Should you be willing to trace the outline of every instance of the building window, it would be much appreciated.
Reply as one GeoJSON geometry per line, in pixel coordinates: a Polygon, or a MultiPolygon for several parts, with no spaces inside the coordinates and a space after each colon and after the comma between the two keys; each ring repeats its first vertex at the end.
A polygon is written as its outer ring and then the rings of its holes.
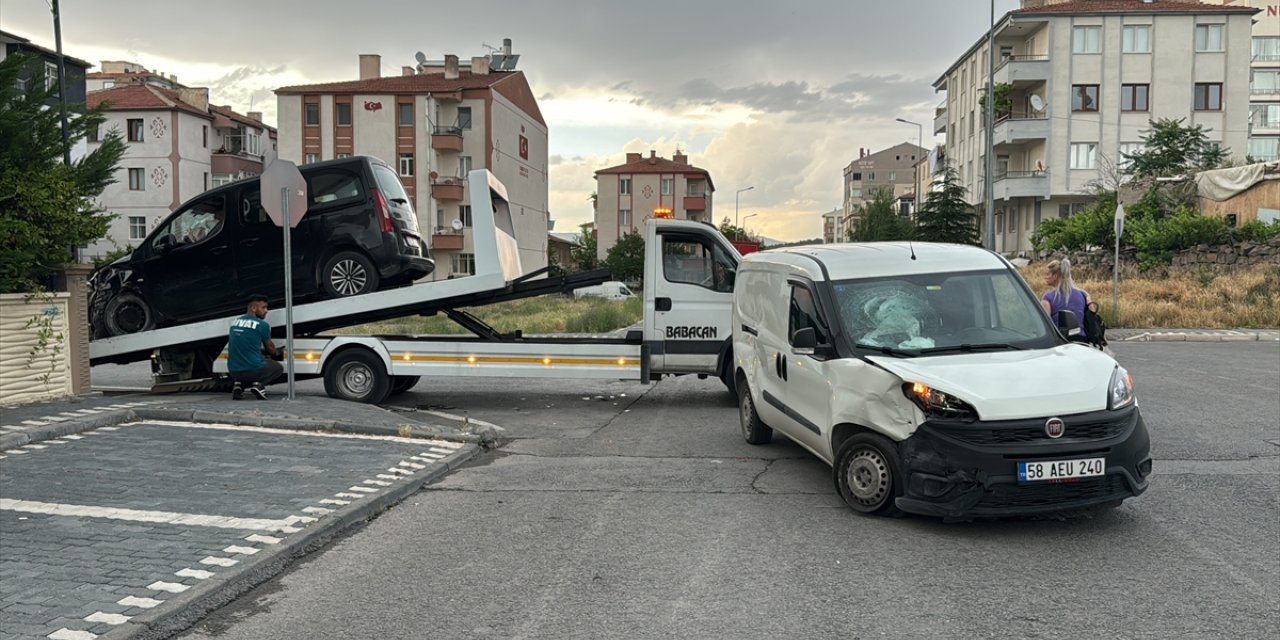
{"type": "Polygon", "coordinates": [[[401,153],[399,156],[399,174],[406,177],[414,175],[414,155],[411,153],[401,153]]]}
{"type": "Polygon", "coordinates": [[[1257,162],[1269,162],[1280,160],[1280,137],[1252,137],[1248,139],[1247,153],[1247,157],[1257,162]]]}
{"type": "Polygon", "coordinates": [[[470,205],[460,205],[459,210],[459,218],[464,228],[469,228],[473,226],[472,215],[472,209],[470,205]]]}
{"type": "Polygon", "coordinates": [[[460,129],[470,129],[472,126],[472,112],[470,107],[458,107],[457,123],[456,126],[460,129]]]}
{"type": "Polygon", "coordinates": [[[1280,71],[1270,70],[1257,70],[1252,73],[1250,88],[1251,93],[1256,95],[1263,94],[1276,94],[1280,93],[1280,71]]]}
{"type": "Polygon", "coordinates": [[[145,239],[146,233],[146,218],[143,216],[128,216],[128,236],[130,240],[140,240],[145,239]]]}
{"type": "Polygon", "coordinates": [[[1253,105],[1250,109],[1250,117],[1249,122],[1252,128],[1257,129],[1276,129],[1280,128],[1280,104],[1259,104],[1253,105]]]}
{"type": "Polygon", "coordinates": [[[352,153],[337,153],[336,156],[337,159],[343,159],[351,157],[352,153]]]}
{"type": "Polygon", "coordinates": [[[473,168],[472,156],[459,156],[458,163],[458,177],[465,179],[468,177],[473,168]]]}
{"type": "Polygon", "coordinates": [[[1073,29],[1073,53],[1078,54],[1093,54],[1100,53],[1101,49],[1101,27],[1097,26],[1078,26],[1073,29]]]}
{"type": "Polygon", "coordinates": [[[207,191],[210,187],[210,174],[207,172],[203,172],[203,190],[207,191]]]}
{"type": "Polygon", "coordinates": [[[127,119],[127,140],[130,142],[141,142],[144,140],[143,133],[143,119],[127,119]]]}
{"type": "Polygon", "coordinates": [[[413,117],[413,103],[401,103],[397,105],[398,111],[398,123],[400,127],[412,127],[414,122],[413,117]]]}
{"type": "Polygon", "coordinates": [[[1149,85],[1145,84],[1130,84],[1121,86],[1121,111],[1145,112],[1149,110],[1149,85]]]}
{"type": "Polygon", "coordinates": [[[1070,169],[1094,169],[1096,165],[1096,161],[1097,143],[1072,143],[1071,150],[1070,169]]]}
{"type": "Polygon", "coordinates": [[[862,188],[850,188],[850,197],[858,197],[858,198],[862,197],[862,188]]]}
{"type": "Polygon", "coordinates": [[[1280,36],[1272,37],[1252,37],[1252,56],[1254,61],[1263,62],[1273,62],[1280,61],[1280,36]]]}
{"type": "Polygon", "coordinates": [[[462,275],[475,275],[475,265],[474,254],[466,253],[459,253],[451,256],[451,273],[462,275]]]}
{"type": "Polygon", "coordinates": [[[305,126],[319,126],[320,122],[319,104],[313,103],[304,104],[304,120],[305,126]]]}
{"type": "Polygon", "coordinates": [[[1151,27],[1148,25],[1132,25],[1123,27],[1122,36],[1122,53],[1150,53],[1150,31],[1151,27]]]}
{"type": "Polygon", "coordinates": [[[1120,168],[1128,168],[1133,162],[1126,157],[1140,152],[1143,148],[1143,143],[1121,143],[1118,148],[1116,163],[1120,168]]]}
{"type": "Polygon", "coordinates": [[[673,195],[673,184],[674,182],[673,178],[661,178],[661,195],[673,195]]]}
{"type": "Polygon", "coordinates": [[[632,228],[633,224],[631,209],[619,209],[619,229],[624,232],[632,228]]]}
{"type": "Polygon", "coordinates": [[[129,190],[134,191],[145,191],[145,180],[144,169],[140,168],[128,168],[129,190]]]}
{"type": "Polygon", "coordinates": [[[208,125],[203,125],[202,128],[202,144],[203,148],[208,148],[208,125]]]}
{"type": "Polygon", "coordinates": [[[1222,109],[1222,83],[1196,83],[1194,86],[1194,109],[1200,111],[1218,111],[1222,109]]]}
{"type": "Polygon", "coordinates": [[[862,179],[862,174],[859,172],[853,172],[850,177],[851,181],[861,181],[862,179]]]}
{"type": "Polygon", "coordinates": [[[319,162],[319,154],[315,153],[306,153],[304,156],[304,164],[310,164],[314,163],[319,162]]]}
{"type": "Polygon", "coordinates": [[[91,127],[87,133],[87,142],[100,142],[100,125],[95,125],[91,127]]]}
{"type": "Polygon", "coordinates": [[[1098,99],[1099,85],[1073,85],[1072,94],[1072,112],[1090,112],[1098,110],[1098,99]]]}
{"type": "Polygon", "coordinates": [[[691,197],[704,196],[705,194],[705,183],[700,180],[689,180],[687,183],[687,195],[691,197]]]}
{"type": "Polygon", "coordinates": [[[1203,24],[1195,26],[1195,50],[1198,52],[1214,52],[1223,51],[1223,25],[1219,24],[1203,24]]]}
{"type": "Polygon", "coordinates": [[[888,177],[889,182],[896,182],[896,172],[890,172],[889,175],[889,179],[888,177]]]}
{"type": "Polygon", "coordinates": [[[622,195],[630,195],[632,182],[630,178],[621,178],[619,181],[619,193],[622,195]]]}
{"type": "Polygon", "coordinates": [[[335,103],[335,114],[337,126],[351,126],[352,120],[352,107],[351,103],[335,103]]]}
{"type": "Polygon", "coordinates": [[[45,66],[46,73],[45,78],[46,90],[53,91],[55,96],[59,95],[60,89],[58,71],[58,64],[46,61],[45,66]]]}
{"type": "Polygon", "coordinates": [[[216,187],[231,183],[233,180],[232,176],[225,174],[214,174],[211,179],[212,187],[216,187]]]}

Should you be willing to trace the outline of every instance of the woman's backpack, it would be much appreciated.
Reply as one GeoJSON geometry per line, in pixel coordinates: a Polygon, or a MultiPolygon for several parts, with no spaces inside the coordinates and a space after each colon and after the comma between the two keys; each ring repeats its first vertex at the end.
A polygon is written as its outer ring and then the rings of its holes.
{"type": "Polygon", "coordinates": [[[1105,335],[1107,326],[1099,313],[1099,305],[1095,302],[1089,302],[1086,306],[1084,315],[1083,324],[1087,339],[1089,343],[1100,349],[1108,345],[1105,335]]]}

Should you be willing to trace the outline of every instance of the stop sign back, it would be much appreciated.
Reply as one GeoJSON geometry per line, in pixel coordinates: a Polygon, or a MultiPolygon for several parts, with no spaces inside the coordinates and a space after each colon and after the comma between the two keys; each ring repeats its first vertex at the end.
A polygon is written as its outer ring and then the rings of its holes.
{"type": "Polygon", "coordinates": [[[288,228],[295,228],[307,211],[309,200],[307,194],[307,185],[297,166],[292,161],[276,158],[266,168],[261,177],[261,204],[276,225],[283,226],[285,217],[284,204],[281,197],[281,189],[287,190],[288,212],[288,228]]]}

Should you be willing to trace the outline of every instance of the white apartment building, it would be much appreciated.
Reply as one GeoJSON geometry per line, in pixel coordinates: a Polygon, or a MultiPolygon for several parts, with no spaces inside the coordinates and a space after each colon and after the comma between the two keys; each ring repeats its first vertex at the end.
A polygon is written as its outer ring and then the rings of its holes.
{"type": "Polygon", "coordinates": [[[712,204],[714,186],[708,171],[689,164],[687,155],[678,151],[669,159],[656,156],[656,150],[652,150],[647,158],[639,153],[627,153],[624,164],[596,171],[597,190],[594,225],[597,239],[598,258],[602,260],[622,236],[631,231],[643,233],[645,221],[651,218],[668,218],[715,223],[712,204]]]}
{"type": "Polygon", "coordinates": [[[1259,162],[1268,162],[1280,160],[1280,0],[1202,0],[1210,3],[1237,6],[1251,6],[1259,11],[1253,21],[1251,61],[1249,137],[1248,142],[1248,157],[1259,162]]]}
{"type": "Polygon", "coordinates": [[[826,244],[847,242],[847,235],[844,225],[844,213],[842,208],[837,208],[821,214],[823,226],[823,241],[826,244]]]}
{"type": "Polygon", "coordinates": [[[280,157],[302,164],[356,155],[374,156],[397,168],[437,263],[432,279],[471,275],[475,268],[467,172],[487,167],[507,188],[522,267],[527,273],[547,266],[547,234],[552,224],[548,210],[548,131],[524,72],[494,68],[513,61],[507,40],[504,54],[471,58],[470,64],[460,69],[457,55],[447,55],[443,61],[401,67],[401,75],[382,77],[380,55],[359,55],[359,80],[277,88],[280,157]]]}
{"type": "MultiPolygon", "coordinates": [[[[1142,132],[1152,119],[1171,118],[1206,127],[1210,140],[1229,148],[1233,157],[1243,158],[1247,147],[1252,19],[1257,10],[1246,6],[1221,6],[1174,0],[1071,0],[1011,11],[995,25],[996,83],[1011,85],[1012,108],[997,116],[994,134],[995,249],[1007,253],[1028,252],[1035,227],[1047,216],[1067,217],[1085,204],[1087,187],[1121,159],[1121,154],[1140,149],[1142,132]]],[[[935,133],[945,133],[947,161],[956,168],[981,221],[984,208],[985,109],[979,103],[987,78],[987,38],[985,34],[934,83],[935,90],[947,92],[945,107],[935,121],[935,133]]]]}
{"type": "Polygon", "coordinates": [[[183,203],[216,185],[261,173],[264,148],[272,145],[274,132],[256,117],[247,117],[222,106],[210,105],[207,88],[183,88],[175,91],[145,83],[126,83],[88,93],[87,103],[91,108],[108,101],[107,121],[88,137],[91,150],[109,130],[119,130],[128,148],[118,170],[116,183],[107,186],[99,200],[100,206],[114,214],[107,236],[88,247],[84,255],[93,258],[127,246],[135,247],[161,221],[183,203]]]}

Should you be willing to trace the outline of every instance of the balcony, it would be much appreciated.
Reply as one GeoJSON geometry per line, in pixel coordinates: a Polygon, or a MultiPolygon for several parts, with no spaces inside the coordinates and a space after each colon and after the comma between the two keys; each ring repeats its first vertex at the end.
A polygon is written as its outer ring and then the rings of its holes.
{"type": "Polygon", "coordinates": [[[464,199],[464,188],[465,182],[462,178],[450,177],[438,177],[432,179],[431,188],[432,197],[439,200],[452,201],[460,201],[464,199]]]}
{"type": "Polygon", "coordinates": [[[1252,101],[1267,100],[1280,100],[1280,86],[1272,87],[1250,87],[1250,98],[1252,101]]]}
{"type": "Polygon", "coordinates": [[[1031,116],[1015,113],[998,118],[993,133],[993,140],[994,146],[1016,145],[1039,140],[1047,140],[1050,134],[1051,122],[1047,116],[1031,116]]]}
{"type": "Polygon", "coordinates": [[[1263,68],[1280,67],[1280,54],[1256,54],[1252,56],[1252,67],[1257,68],[1263,68]]]}
{"type": "Polygon", "coordinates": [[[433,131],[431,138],[431,145],[433,149],[441,151],[452,151],[459,152],[463,150],[463,129],[455,126],[436,126],[433,131]]]}
{"type": "Polygon", "coordinates": [[[685,211],[706,211],[706,199],[705,194],[701,196],[686,196],[683,200],[683,207],[685,211]]]}
{"type": "Polygon", "coordinates": [[[994,175],[992,190],[994,200],[1008,200],[1013,198],[1028,197],[1046,198],[1050,196],[1048,176],[1046,171],[1007,171],[1002,173],[998,172],[994,175]]]}
{"type": "Polygon", "coordinates": [[[994,80],[997,84],[1008,84],[1015,87],[1048,81],[1050,74],[1050,60],[1048,55],[1013,55],[1002,58],[995,71],[994,80]]]}
{"type": "Polygon", "coordinates": [[[933,132],[935,135],[940,134],[945,134],[947,130],[948,120],[948,115],[945,101],[936,108],[936,115],[933,122],[933,132]]]}
{"type": "Polygon", "coordinates": [[[438,227],[432,235],[431,248],[437,251],[455,251],[464,249],[464,241],[465,237],[462,231],[447,227],[438,227]]]}

